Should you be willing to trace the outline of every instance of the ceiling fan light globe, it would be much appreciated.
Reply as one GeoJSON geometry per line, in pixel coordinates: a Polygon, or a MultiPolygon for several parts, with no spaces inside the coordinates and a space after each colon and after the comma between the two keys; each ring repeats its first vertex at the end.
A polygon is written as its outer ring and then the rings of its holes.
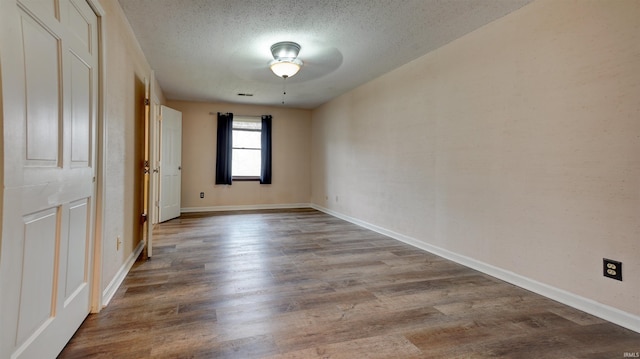
{"type": "Polygon", "coordinates": [[[271,62],[270,67],[271,71],[277,76],[285,78],[293,76],[298,73],[302,65],[302,62],[298,60],[292,61],[275,61],[271,62]]]}

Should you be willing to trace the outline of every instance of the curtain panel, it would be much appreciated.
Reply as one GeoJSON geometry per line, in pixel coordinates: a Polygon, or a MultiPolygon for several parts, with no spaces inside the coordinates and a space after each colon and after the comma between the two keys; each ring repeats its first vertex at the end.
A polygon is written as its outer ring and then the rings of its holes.
{"type": "Polygon", "coordinates": [[[272,184],[272,139],[271,141],[272,133],[272,115],[262,115],[261,142],[261,169],[260,184],[272,184]]]}
{"type": "Polygon", "coordinates": [[[217,143],[215,184],[221,184],[232,185],[232,148],[233,114],[229,113],[224,114],[218,113],[217,116],[217,143]]]}

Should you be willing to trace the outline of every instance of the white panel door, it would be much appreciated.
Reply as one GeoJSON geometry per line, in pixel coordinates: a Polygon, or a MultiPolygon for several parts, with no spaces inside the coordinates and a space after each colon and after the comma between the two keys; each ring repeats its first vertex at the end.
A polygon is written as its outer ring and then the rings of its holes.
{"type": "Polygon", "coordinates": [[[182,116],[180,112],[165,106],[161,106],[161,154],[159,170],[160,172],[160,184],[159,212],[160,223],[180,216],[181,176],[181,149],[182,127],[182,116]]]}
{"type": "Polygon", "coordinates": [[[3,127],[5,179],[2,232],[0,250],[0,358],[55,358],[89,313],[90,303],[95,191],[96,129],[98,74],[98,21],[94,12],[85,0],[5,0],[0,3],[0,61],[2,65],[3,127]]]}

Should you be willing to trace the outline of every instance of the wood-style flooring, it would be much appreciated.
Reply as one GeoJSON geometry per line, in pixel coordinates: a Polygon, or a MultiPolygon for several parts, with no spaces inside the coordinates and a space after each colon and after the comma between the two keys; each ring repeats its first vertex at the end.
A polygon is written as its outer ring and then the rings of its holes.
{"type": "Polygon", "coordinates": [[[63,351],[59,358],[473,358],[621,358],[640,352],[640,334],[631,331],[376,233],[312,209],[184,215],[159,226],[154,235],[154,255],[151,260],[136,263],[109,305],[98,314],[90,315],[63,351]]]}

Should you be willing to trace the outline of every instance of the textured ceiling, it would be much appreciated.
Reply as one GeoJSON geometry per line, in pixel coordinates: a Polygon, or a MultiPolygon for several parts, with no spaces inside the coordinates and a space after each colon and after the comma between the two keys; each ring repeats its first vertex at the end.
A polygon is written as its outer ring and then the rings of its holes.
{"type": "Polygon", "coordinates": [[[124,11],[166,97],[173,100],[182,100],[281,105],[284,81],[271,73],[267,65],[272,59],[269,46],[278,41],[295,41],[302,46],[299,56],[305,64],[297,75],[286,80],[285,107],[313,108],[360,85],[419,57],[525,5],[532,0],[245,0],[118,0],[124,11]],[[249,93],[251,97],[237,95],[249,93]]]}

